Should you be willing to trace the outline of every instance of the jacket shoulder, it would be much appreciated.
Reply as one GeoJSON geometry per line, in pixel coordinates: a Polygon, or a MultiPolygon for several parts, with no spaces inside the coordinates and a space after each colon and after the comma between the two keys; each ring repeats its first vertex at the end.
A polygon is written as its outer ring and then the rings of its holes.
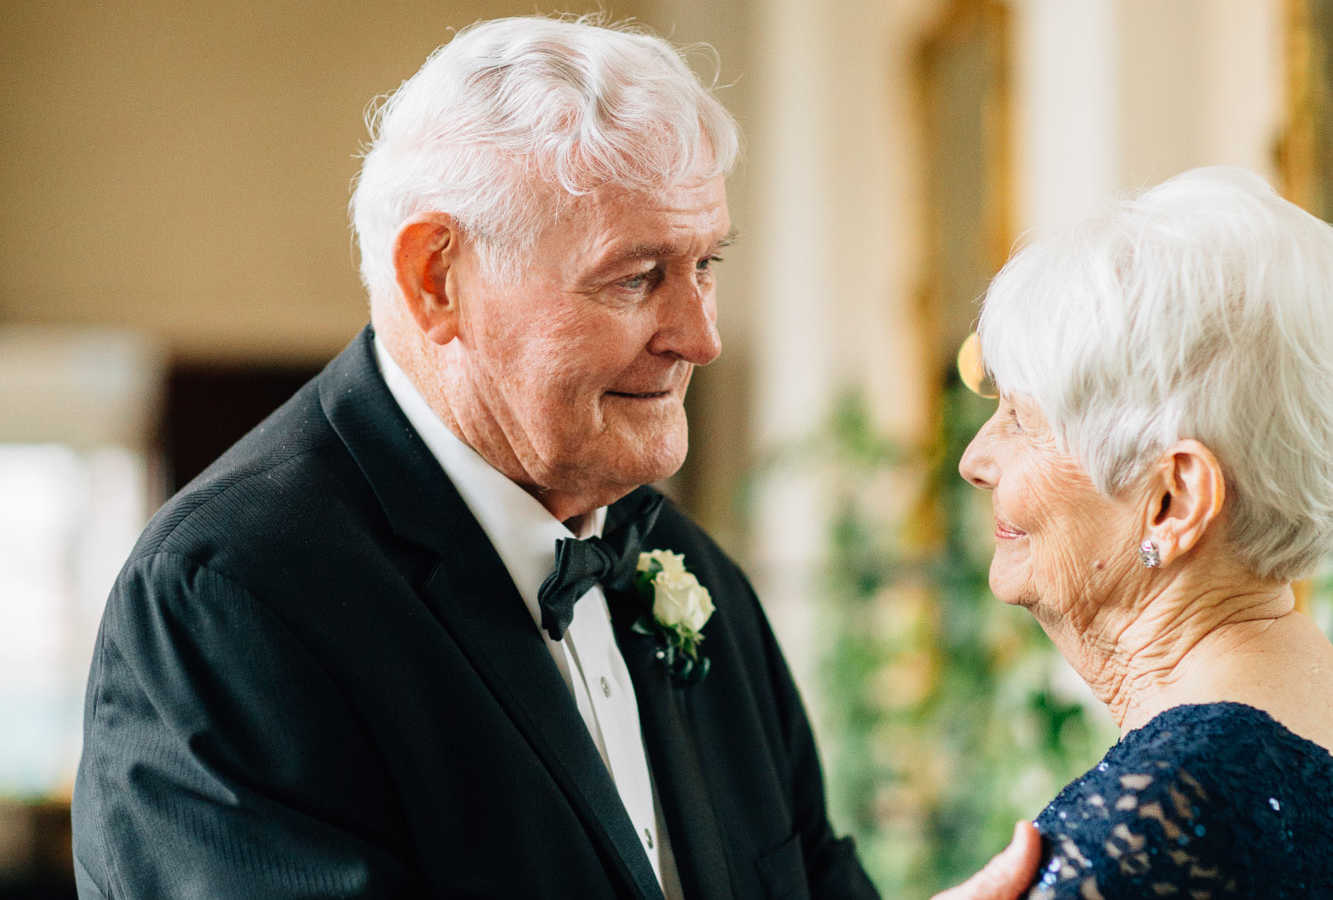
{"type": "Polygon", "coordinates": [[[313,379],[176,494],[153,516],[129,557],[126,568],[153,556],[170,555],[250,584],[270,574],[298,574],[308,580],[316,569],[335,567],[350,547],[387,529],[373,491],[321,409],[317,379],[313,379]]]}

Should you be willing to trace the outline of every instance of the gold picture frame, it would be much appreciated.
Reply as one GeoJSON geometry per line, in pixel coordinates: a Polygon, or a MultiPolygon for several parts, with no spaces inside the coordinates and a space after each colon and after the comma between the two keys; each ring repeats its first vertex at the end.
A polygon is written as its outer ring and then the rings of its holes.
{"type": "Polygon", "coordinates": [[[1333,219],[1333,0],[1285,0],[1285,50],[1287,105],[1286,128],[1277,145],[1278,163],[1284,193],[1292,201],[1325,220],[1333,219]]]}

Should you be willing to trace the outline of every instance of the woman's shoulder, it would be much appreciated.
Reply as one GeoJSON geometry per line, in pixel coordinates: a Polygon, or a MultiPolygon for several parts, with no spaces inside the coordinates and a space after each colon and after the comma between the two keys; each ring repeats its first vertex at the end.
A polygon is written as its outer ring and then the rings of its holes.
{"type": "Polygon", "coordinates": [[[1326,811],[1333,802],[1333,757],[1323,748],[1290,732],[1266,713],[1243,704],[1217,703],[1174,707],[1122,738],[1099,764],[1062,790],[1036,821],[1047,841],[1043,869],[1029,896],[1103,898],[1165,895],[1222,897],[1231,896],[1315,897],[1333,890],[1333,863],[1309,849],[1333,839],[1333,828],[1326,811]]]}

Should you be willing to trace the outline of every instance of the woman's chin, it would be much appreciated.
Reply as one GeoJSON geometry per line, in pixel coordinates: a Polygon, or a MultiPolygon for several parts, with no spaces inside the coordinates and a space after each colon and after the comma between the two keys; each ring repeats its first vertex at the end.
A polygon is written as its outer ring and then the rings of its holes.
{"type": "Polygon", "coordinates": [[[1031,591],[1027,589],[1026,580],[1013,577],[1012,573],[1000,570],[992,563],[988,579],[991,592],[998,600],[1007,605],[1031,609],[1035,602],[1031,591]]]}
{"type": "Polygon", "coordinates": [[[991,594],[997,599],[1006,603],[1010,603],[1011,589],[1011,580],[1008,576],[1009,573],[999,566],[998,551],[996,556],[992,560],[988,573],[988,584],[991,594]]]}
{"type": "Polygon", "coordinates": [[[1035,600],[1025,595],[1019,594],[1020,595],[1002,596],[998,598],[1006,605],[1023,608],[1031,611],[1035,608],[1036,604],[1035,600]]]}

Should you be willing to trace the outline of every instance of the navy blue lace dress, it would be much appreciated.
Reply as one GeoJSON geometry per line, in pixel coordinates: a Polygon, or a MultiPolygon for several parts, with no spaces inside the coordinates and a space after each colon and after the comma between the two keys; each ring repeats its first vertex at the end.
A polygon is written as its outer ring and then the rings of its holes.
{"type": "Polygon", "coordinates": [[[1044,838],[1043,864],[1027,896],[1031,900],[1120,900],[1124,898],[1178,898],[1184,900],[1223,898],[1333,898],[1333,754],[1294,734],[1260,710],[1235,702],[1173,707],[1122,738],[1095,767],[1064,788],[1035,821],[1044,838]]]}

